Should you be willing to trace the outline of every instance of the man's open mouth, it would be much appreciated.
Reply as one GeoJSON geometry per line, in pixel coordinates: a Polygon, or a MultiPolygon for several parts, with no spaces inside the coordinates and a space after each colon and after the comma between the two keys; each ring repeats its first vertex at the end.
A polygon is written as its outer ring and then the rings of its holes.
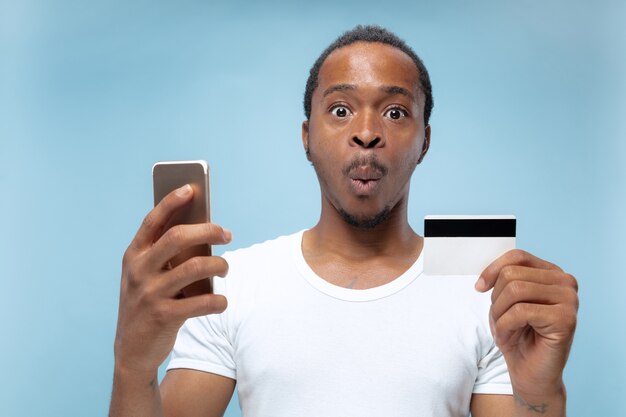
{"type": "Polygon", "coordinates": [[[352,178],[351,180],[352,186],[356,193],[360,195],[371,194],[376,189],[380,182],[380,178],[352,178]]]}
{"type": "Polygon", "coordinates": [[[350,180],[351,186],[357,195],[365,196],[373,193],[379,185],[382,178],[387,174],[387,169],[375,160],[369,159],[371,160],[363,160],[358,163],[351,164],[344,172],[350,180]]]}

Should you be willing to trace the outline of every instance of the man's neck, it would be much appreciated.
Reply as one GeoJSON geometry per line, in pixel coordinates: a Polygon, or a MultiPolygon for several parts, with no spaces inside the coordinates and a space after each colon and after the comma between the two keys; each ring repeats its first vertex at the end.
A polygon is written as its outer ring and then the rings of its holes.
{"type": "Polygon", "coordinates": [[[400,224],[389,218],[386,222],[373,228],[359,228],[349,224],[343,220],[331,223],[321,221],[314,227],[307,232],[308,248],[313,252],[321,254],[326,253],[331,253],[348,258],[367,258],[375,256],[384,256],[389,254],[412,253],[416,251],[414,247],[420,239],[407,222],[400,224]]]}
{"type": "Polygon", "coordinates": [[[330,213],[323,211],[318,224],[304,234],[302,245],[303,254],[310,267],[321,277],[334,284],[347,287],[357,279],[361,281],[360,288],[368,288],[384,284],[398,277],[413,264],[421,252],[424,240],[413,231],[408,222],[405,209],[393,210],[386,220],[373,228],[359,228],[348,223],[337,213],[330,213]]]}

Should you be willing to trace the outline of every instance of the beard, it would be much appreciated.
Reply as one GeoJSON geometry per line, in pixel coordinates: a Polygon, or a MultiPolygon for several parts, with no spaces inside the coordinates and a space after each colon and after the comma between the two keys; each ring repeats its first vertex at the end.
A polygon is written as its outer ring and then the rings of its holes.
{"type": "Polygon", "coordinates": [[[391,208],[387,205],[382,211],[375,215],[370,217],[358,217],[345,211],[343,208],[339,208],[338,211],[344,221],[354,227],[360,229],[372,229],[379,225],[383,223],[388,219],[391,212],[391,208]]]}

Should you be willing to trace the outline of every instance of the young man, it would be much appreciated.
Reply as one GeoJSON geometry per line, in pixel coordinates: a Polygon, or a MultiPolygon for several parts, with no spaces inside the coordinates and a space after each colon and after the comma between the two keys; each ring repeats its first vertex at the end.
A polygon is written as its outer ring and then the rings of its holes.
{"type": "Polygon", "coordinates": [[[215,224],[176,226],[157,238],[168,217],[192,199],[191,187],[183,187],[168,196],[148,214],[124,256],[118,328],[115,345],[116,366],[110,416],[222,416],[237,383],[244,416],[361,416],[468,416],[480,417],[565,416],[565,389],[562,374],[573,338],[578,302],[576,280],[554,265],[521,250],[510,251],[492,263],[477,280],[440,280],[421,274],[423,240],[407,223],[407,206],[411,174],[427,153],[431,132],[428,120],[432,106],[429,75],[418,57],[398,37],[379,27],[358,27],[342,36],[322,54],[312,69],[305,96],[306,121],[302,125],[303,146],[320,182],[322,208],[319,223],[309,230],[217,257],[196,257],[169,271],[167,261],[186,247],[202,243],[219,244],[230,242],[231,233],[215,224]],[[215,280],[215,295],[179,298],[180,288],[207,276],[225,276],[229,278],[215,280]],[[174,347],[173,357],[160,388],[157,382],[157,369],[174,347]]]}

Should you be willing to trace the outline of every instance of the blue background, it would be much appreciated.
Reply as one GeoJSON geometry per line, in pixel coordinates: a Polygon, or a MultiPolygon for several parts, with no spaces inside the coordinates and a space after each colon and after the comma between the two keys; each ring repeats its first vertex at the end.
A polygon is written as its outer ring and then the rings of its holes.
{"type": "MultiPolygon", "coordinates": [[[[162,159],[207,159],[212,167],[213,220],[232,229],[236,240],[226,248],[240,247],[314,225],[319,213],[319,188],[301,148],[302,95],[309,68],[321,50],[339,34],[359,23],[377,23],[390,28],[412,45],[428,66],[434,87],[433,137],[430,152],[413,177],[409,219],[420,233],[424,214],[514,213],[518,216],[518,246],[560,265],[579,279],[581,303],[579,325],[566,375],[570,417],[626,415],[626,325],[626,282],[622,268],[625,248],[626,64],[626,7],[619,1],[478,1],[406,2],[342,1],[214,4],[200,1],[0,1],[0,219],[2,362],[0,416],[106,416],[111,388],[121,257],[151,203],[151,165],[162,159]]],[[[239,416],[235,399],[226,415],[239,416]]]]}

